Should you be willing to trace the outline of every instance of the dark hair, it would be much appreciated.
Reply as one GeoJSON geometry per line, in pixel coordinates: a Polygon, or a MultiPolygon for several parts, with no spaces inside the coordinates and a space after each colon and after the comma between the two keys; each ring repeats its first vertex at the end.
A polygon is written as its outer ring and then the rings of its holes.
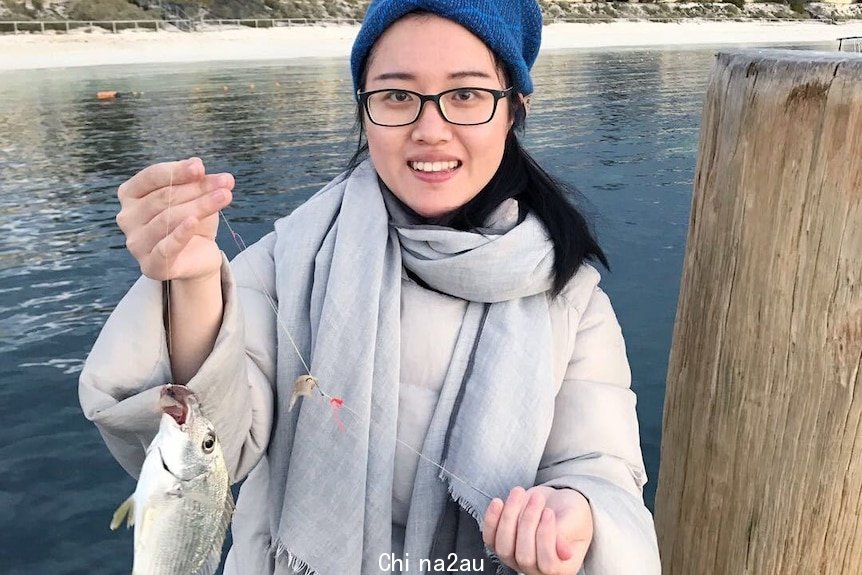
{"type": "MultiPolygon", "coordinates": [[[[524,133],[526,122],[526,108],[514,93],[508,100],[513,124],[506,141],[504,153],[499,168],[493,177],[477,195],[455,211],[438,218],[424,218],[426,222],[465,231],[481,228],[486,220],[501,203],[511,197],[519,201],[519,207],[528,209],[542,221],[554,246],[554,276],[552,295],[558,295],[584,262],[590,259],[610,269],[606,256],[596,240],[584,215],[574,206],[568,197],[579,195],[576,189],[557,180],[547,173],[524,149],[516,133],[524,133]]],[[[363,110],[357,105],[355,130],[358,134],[357,147],[346,168],[345,179],[368,155],[368,146],[364,136],[363,110]]],[[[509,77],[502,62],[494,55],[498,67],[505,78],[509,77]]],[[[368,66],[366,61],[361,83],[363,87],[368,66]]]]}

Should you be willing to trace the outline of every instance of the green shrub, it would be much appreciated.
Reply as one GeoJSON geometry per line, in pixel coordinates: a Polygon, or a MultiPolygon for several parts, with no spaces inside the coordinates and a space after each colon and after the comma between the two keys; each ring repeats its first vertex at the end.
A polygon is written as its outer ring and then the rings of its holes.
{"type": "Polygon", "coordinates": [[[150,19],[157,16],[123,0],[78,0],[70,9],[67,16],[71,20],[83,20],[87,21],[100,20],[137,20],[150,19]]]}
{"type": "MultiPolygon", "coordinates": [[[[3,20],[16,21],[24,21],[33,19],[37,17],[36,11],[29,9],[25,2],[12,0],[0,0],[0,4],[5,8],[6,15],[2,17],[3,20]]],[[[9,25],[9,29],[11,30],[13,26],[9,25]]]]}
{"type": "Polygon", "coordinates": [[[805,4],[804,0],[789,0],[790,9],[794,12],[798,14],[805,14],[805,4]]]}

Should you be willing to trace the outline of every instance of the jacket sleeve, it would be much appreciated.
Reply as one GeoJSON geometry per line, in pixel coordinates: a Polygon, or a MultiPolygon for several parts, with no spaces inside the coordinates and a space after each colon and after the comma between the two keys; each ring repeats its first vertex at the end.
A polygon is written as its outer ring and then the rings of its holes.
{"type": "MultiPolygon", "coordinates": [[[[213,423],[223,449],[232,482],[240,481],[257,463],[267,447],[273,416],[273,394],[276,350],[275,315],[261,288],[261,281],[274,296],[274,268],[272,258],[275,235],[271,234],[240,254],[231,265],[223,258],[221,276],[224,305],[223,318],[212,351],[188,385],[197,397],[203,414],[213,423]]],[[[137,478],[145,456],[145,450],[157,432],[161,413],[158,408],[159,388],[172,380],[163,318],[162,283],[142,276],[122,299],[108,319],[88,356],[79,380],[79,399],[85,416],[95,423],[110,451],[127,472],[137,478]]]]}
{"type": "Polygon", "coordinates": [[[570,488],[581,492],[589,501],[593,515],[594,535],[582,569],[586,575],[613,575],[625,573],[644,575],[660,575],[661,571],[653,518],[643,502],[642,490],[646,477],[640,446],[635,394],[630,390],[631,377],[621,330],[608,298],[599,287],[593,286],[580,308],[570,305],[570,331],[572,355],[556,400],[554,419],[535,483],[558,488],[570,488]]]}

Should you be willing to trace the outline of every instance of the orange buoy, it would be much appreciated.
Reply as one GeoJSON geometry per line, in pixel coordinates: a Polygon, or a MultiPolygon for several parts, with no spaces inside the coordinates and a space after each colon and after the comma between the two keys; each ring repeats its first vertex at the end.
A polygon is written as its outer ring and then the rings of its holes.
{"type": "Polygon", "coordinates": [[[118,91],[99,91],[96,96],[98,100],[111,100],[121,96],[118,91]]]}

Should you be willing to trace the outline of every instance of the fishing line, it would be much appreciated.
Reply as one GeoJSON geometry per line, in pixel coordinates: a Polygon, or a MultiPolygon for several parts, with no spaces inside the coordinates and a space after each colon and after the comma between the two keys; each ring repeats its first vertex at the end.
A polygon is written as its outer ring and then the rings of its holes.
{"type": "MultiPolygon", "coordinates": [[[[254,267],[250,262],[249,266],[262,290],[269,305],[275,314],[277,320],[289,340],[309,376],[311,371],[309,366],[303,357],[294,340],[282,319],[275,304],[274,300],[267,289],[265,284],[262,279],[258,274],[254,267]]],[[[223,211],[218,210],[233,239],[240,251],[244,251],[248,248],[239,233],[235,232],[223,211]]]]}
{"type": "MultiPolygon", "coordinates": [[[[278,311],[274,299],[267,289],[262,279],[253,266],[249,261],[249,266],[259,285],[269,305],[274,312],[279,325],[288,338],[296,353],[309,375],[313,378],[311,371],[278,311]]],[[[489,501],[495,499],[491,495],[449,470],[439,463],[428,457],[396,436],[396,442],[415,454],[420,458],[430,463],[453,478],[461,482],[489,499],[489,501]]],[[[320,395],[328,400],[333,410],[333,414],[341,430],[345,431],[344,425],[338,418],[338,410],[343,409],[351,413],[357,420],[361,420],[361,416],[340,398],[327,393],[320,385],[315,377],[315,386],[320,395]]],[[[240,252],[248,248],[241,235],[233,229],[224,212],[220,210],[219,212],[240,252]]],[[[370,414],[368,418],[373,419],[370,414]]]]}
{"type": "MultiPolygon", "coordinates": [[[[170,267],[168,254],[168,250],[164,249],[164,255],[167,277],[165,290],[166,314],[166,335],[169,357],[173,357],[172,350],[171,313],[171,292],[170,267]]],[[[167,215],[165,227],[165,242],[169,238],[170,229],[172,202],[173,172],[173,165],[171,165],[169,186],[168,191],[168,200],[167,215]]]]}

